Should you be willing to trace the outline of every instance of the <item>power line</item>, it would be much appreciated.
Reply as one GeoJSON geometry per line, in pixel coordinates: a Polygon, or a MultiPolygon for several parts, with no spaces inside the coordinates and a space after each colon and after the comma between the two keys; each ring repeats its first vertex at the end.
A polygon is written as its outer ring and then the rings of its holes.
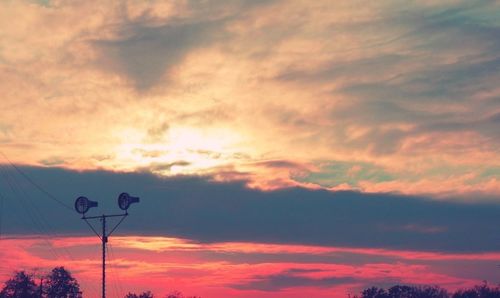
{"type": "Polygon", "coordinates": [[[40,191],[46,195],[46,196],[59,204],[69,210],[73,210],[74,209],[50,193],[38,184],[19,168],[13,163],[10,160],[6,155],[7,154],[3,153],[0,149],[0,154],[5,158],[12,168],[13,168],[21,175],[30,183],[40,191]]]}
{"type": "MultiPolygon", "coordinates": [[[[0,172],[4,178],[4,180],[10,189],[13,195],[19,199],[17,200],[24,212],[31,221],[32,225],[29,224],[26,226],[36,234],[40,235],[40,239],[44,242],[55,259],[62,259],[62,255],[53,247],[52,243],[48,240],[48,236],[55,238],[62,238],[49,223],[45,219],[42,213],[37,210],[36,206],[33,205],[33,201],[27,191],[23,186],[14,173],[9,173],[12,172],[5,167],[9,165],[28,182],[41,192],[67,209],[72,209],[40,186],[35,182],[26,174],[17,167],[6,157],[4,153],[0,151],[0,152],[8,162],[8,165],[0,165],[0,172]]],[[[71,261],[76,261],[76,260],[65,246],[60,248],[71,261]]],[[[89,284],[89,291],[96,293],[97,289],[91,284],[89,284]]],[[[21,215],[15,218],[27,218],[21,215]]]]}
{"type": "MultiPolygon", "coordinates": [[[[119,272],[119,268],[117,268],[116,264],[113,264],[113,261],[111,261],[110,264],[112,264],[113,272],[114,270],[116,280],[115,284],[117,284],[120,293],[123,294],[125,293],[123,288],[121,278],[119,272]]],[[[109,244],[108,242],[108,246],[110,253],[110,259],[113,260],[116,262],[117,259],[115,257],[114,249],[110,242],[109,244]]]]}
{"type": "Polygon", "coordinates": [[[3,215],[4,203],[5,199],[3,195],[0,192],[0,241],[2,238],[2,229],[3,215]]]}
{"type": "Polygon", "coordinates": [[[0,167],[3,171],[4,176],[6,181],[14,196],[18,197],[18,201],[32,223],[36,231],[33,231],[37,234],[41,235],[41,239],[46,243],[54,257],[59,258],[62,256],[55,250],[51,244],[43,235],[49,235],[55,238],[59,235],[50,232],[51,228],[47,221],[44,219],[42,214],[38,212],[36,208],[31,208],[32,203],[30,203],[31,199],[27,192],[21,185],[21,184],[14,175],[9,176],[4,168],[0,167]]]}

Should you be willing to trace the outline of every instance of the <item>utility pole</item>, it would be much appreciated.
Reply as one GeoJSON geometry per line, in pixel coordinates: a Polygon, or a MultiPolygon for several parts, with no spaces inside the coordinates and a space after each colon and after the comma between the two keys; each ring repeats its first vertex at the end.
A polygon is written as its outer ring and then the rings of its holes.
{"type": "Polygon", "coordinates": [[[104,298],[105,296],[105,270],[106,266],[105,262],[106,258],[106,245],[107,241],[106,230],[106,216],[102,214],[102,220],[101,218],[102,224],[102,272],[102,297],[104,298]]]}
{"type": "Polygon", "coordinates": [[[92,230],[100,239],[102,243],[102,298],[106,298],[106,245],[109,237],[128,215],[127,211],[129,207],[132,203],[138,203],[140,199],[137,197],[133,197],[126,193],[121,193],[118,198],[118,202],[119,208],[126,212],[122,214],[117,214],[107,215],[103,214],[99,216],[92,216],[88,217],[85,215],[88,210],[93,207],[97,207],[98,203],[87,198],[82,196],[78,198],[75,202],[75,208],[78,213],[82,214],[82,218],[88,225],[92,230]],[[115,226],[111,230],[108,234],[106,228],[106,219],[110,217],[119,217],[121,218],[115,226]],[[102,232],[100,235],[89,222],[89,220],[93,219],[99,219],[101,222],[102,228],[102,232]]]}

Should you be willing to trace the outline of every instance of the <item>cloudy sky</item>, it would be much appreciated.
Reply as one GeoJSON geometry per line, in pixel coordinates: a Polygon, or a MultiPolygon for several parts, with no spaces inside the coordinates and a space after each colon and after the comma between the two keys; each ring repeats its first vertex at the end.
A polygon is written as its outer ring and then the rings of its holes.
{"type": "Polygon", "coordinates": [[[0,220],[2,248],[0,259],[13,263],[0,271],[3,282],[15,268],[43,270],[62,263],[75,272],[90,297],[98,294],[99,239],[88,238],[90,230],[71,209],[74,199],[82,194],[102,203],[96,214],[116,211],[115,197],[124,190],[143,198],[113,239],[115,275],[113,297],[120,297],[125,291],[151,289],[161,295],[173,289],[205,297],[343,297],[368,285],[436,283],[452,289],[486,280],[500,283],[500,235],[500,53],[500,1],[316,1],[272,0],[77,1],[5,1],[0,1],[0,220]]]}

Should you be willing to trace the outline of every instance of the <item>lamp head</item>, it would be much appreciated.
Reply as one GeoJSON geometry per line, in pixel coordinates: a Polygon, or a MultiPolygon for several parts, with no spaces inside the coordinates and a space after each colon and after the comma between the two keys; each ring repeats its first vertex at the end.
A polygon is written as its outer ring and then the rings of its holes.
{"type": "Polygon", "coordinates": [[[131,196],[127,193],[121,193],[118,198],[118,202],[119,208],[123,210],[127,210],[130,206],[130,205],[134,203],[138,203],[140,201],[139,197],[135,197],[131,196]]]}
{"type": "Polygon", "coordinates": [[[75,209],[78,213],[83,214],[85,214],[90,208],[99,206],[98,205],[98,202],[92,201],[85,197],[81,196],[77,198],[75,202],[75,209]]]}

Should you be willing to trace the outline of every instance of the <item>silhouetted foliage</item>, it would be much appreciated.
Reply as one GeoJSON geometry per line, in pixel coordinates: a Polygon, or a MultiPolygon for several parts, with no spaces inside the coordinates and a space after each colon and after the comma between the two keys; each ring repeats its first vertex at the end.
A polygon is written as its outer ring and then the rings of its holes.
{"type": "MultiPolygon", "coordinates": [[[[123,298],[152,298],[154,297],[152,293],[149,291],[145,292],[142,292],[144,293],[137,295],[139,294],[131,293],[130,292],[123,298]]],[[[181,293],[183,292],[175,291],[170,292],[165,298],[202,298],[199,296],[183,296],[185,295],[181,293]]]]}
{"type": "Polygon", "coordinates": [[[372,287],[363,291],[361,298],[448,298],[449,296],[448,292],[444,289],[434,286],[416,286],[396,285],[386,290],[381,288],[372,287]]]}
{"type": "Polygon", "coordinates": [[[130,292],[123,298],[154,298],[154,295],[149,291],[147,291],[140,294],[130,293],[130,292]]]}
{"type": "Polygon", "coordinates": [[[80,287],[76,279],[71,276],[70,272],[63,267],[55,267],[47,277],[44,286],[44,292],[48,297],[53,298],[81,298],[82,294],[80,290],[80,287]]]}
{"type": "Polygon", "coordinates": [[[27,274],[23,271],[15,272],[14,277],[10,279],[6,282],[4,287],[0,293],[0,298],[31,298],[38,297],[37,288],[32,276],[27,274]]]}
{"type": "Polygon", "coordinates": [[[470,289],[459,290],[452,294],[448,293],[448,291],[442,288],[435,286],[415,286],[397,285],[387,289],[372,287],[365,289],[361,294],[361,296],[354,296],[354,298],[500,298],[500,287],[489,287],[485,282],[483,285],[474,287],[470,289]]]}
{"type": "Polygon", "coordinates": [[[468,289],[462,289],[457,291],[453,294],[452,298],[500,298],[500,286],[494,287],[489,287],[486,282],[482,285],[473,287],[474,288],[468,289]]]}
{"type": "Polygon", "coordinates": [[[32,275],[27,274],[23,271],[15,272],[14,277],[8,280],[0,293],[0,298],[38,298],[42,297],[47,298],[82,298],[82,294],[78,283],[64,267],[56,267],[45,277],[42,285],[35,283],[32,275]]]}
{"type": "MultiPolygon", "coordinates": [[[[144,293],[137,295],[139,294],[131,293],[130,292],[123,298],[152,298],[155,296],[149,291],[145,292],[142,292],[144,293]]],[[[198,296],[184,296],[181,292],[177,291],[172,291],[172,292],[166,295],[165,298],[202,298],[198,296]]]]}
{"type": "Polygon", "coordinates": [[[172,292],[168,294],[168,295],[164,297],[167,298],[184,298],[184,296],[181,292],[177,291],[172,291],[172,292]]]}
{"type": "Polygon", "coordinates": [[[202,298],[198,296],[184,296],[181,292],[177,291],[172,291],[172,292],[168,294],[168,295],[164,297],[167,298],[202,298]]]}

